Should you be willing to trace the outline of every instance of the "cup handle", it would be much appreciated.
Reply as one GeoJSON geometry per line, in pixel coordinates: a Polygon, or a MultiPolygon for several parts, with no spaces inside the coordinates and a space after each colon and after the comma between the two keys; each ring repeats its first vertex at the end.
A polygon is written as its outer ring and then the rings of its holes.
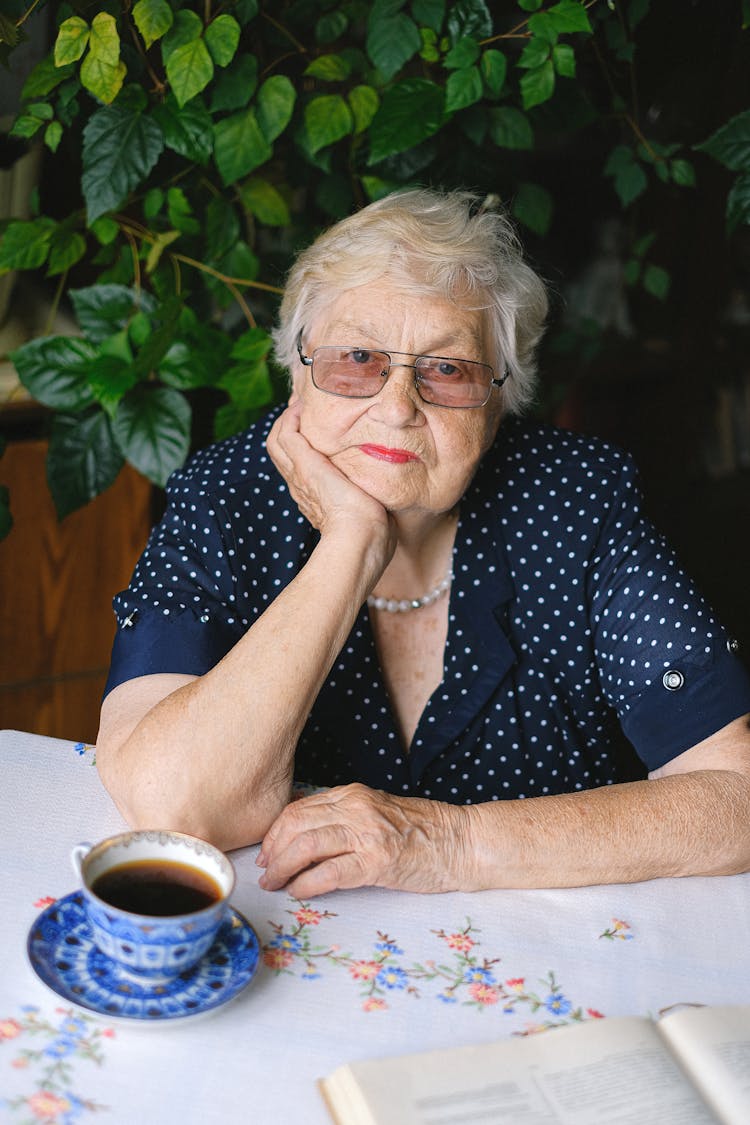
{"type": "Polygon", "coordinates": [[[90,842],[85,841],[77,844],[71,849],[71,862],[75,873],[81,878],[82,876],[82,864],[83,860],[93,846],[90,842]]]}

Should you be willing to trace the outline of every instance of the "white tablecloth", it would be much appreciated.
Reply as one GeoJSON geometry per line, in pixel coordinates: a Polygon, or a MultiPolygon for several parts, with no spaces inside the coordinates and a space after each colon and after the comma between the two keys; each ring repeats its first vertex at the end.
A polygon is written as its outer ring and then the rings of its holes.
{"type": "Polygon", "coordinates": [[[82,1013],[47,989],[30,969],[25,952],[28,931],[43,906],[77,888],[68,855],[75,842],[98,840],[125,827],[98,778],[93,747],[10,731],[0,732],[2,863],[0,867],[0,1121],[101,1122],[105,1125],[250,1122],[273,1125],[324,1125],[329,1121],[315,1079],[352,1059],[477,1042],[537,1031],[579,1020],[626,1014],[652,1014],[679,1003],[750,1003],[750,876],[679,880],[556,891],[506,891],[420,896],[373,889],[339,892],[305,903],[257,887],[256,848],[232,853],[239,877],[233,903],[254,925],[263,946],[262,964],[252,983],[234,1001],[203,1019],[146,1027],[82,1013]]]}

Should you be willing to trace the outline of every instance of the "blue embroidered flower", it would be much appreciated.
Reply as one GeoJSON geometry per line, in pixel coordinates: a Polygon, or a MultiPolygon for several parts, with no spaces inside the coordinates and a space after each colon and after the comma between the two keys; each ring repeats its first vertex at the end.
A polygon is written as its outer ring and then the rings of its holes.
{"type": "Polygon", "coordinates": [[[551,1014],[558,1015],[565,1015],[571,1011],[572,1007],[571,1002],[560,993],[551,993],[544,1002],[544,1005],[551,1014]]]}
{"type": "Polygon", "coordinates": [[[85,742],[79,742],[74,745],[75,752],[82,756],[85,754],[87,746],[85,742]]]}
{"type": "Polygon", "coordinates": [[[306,969],[301,975],[302,979],[311,980],[320,979],[321,974],[313,969],[306,969]]]}
{"type": "Polygon", "coordinates": [[[495,985],[497,981],[493,973],[488,969],[475,966],[467,969],[463,978],[465,983],[479,983],[491,985],[495,985]]]}
{"type": "Polygon", "coordinates": [[[444,1003],[449,1004],[453,1004],[457,1003],[455,996],[451,993],[442,992],[438,994],[437,999],[444,1003]]]}
{"type": "Polygon", "coordinates": [[[85,1021],[81,1018],[69,1016],[64,1019],[60,1026],[59,1030],[63,1035],[72,1037],[76,1036],[81,1037],[85,1035],[87,1031],[87,1027],[85,1021]]]}
{"type": "Polygon", "coordinates": [[[401,968],[394,966],[385,966],[377,975],[376,982],[388,989],[403,989],[408,984],[408,974],[401,968]]]}
{"type": "Polygon", "coordinates": [[[272,947],[276,947],[289,950],[296,953],[300,951],[302,947],[301,940],[294,935],[282,932],[274,936],[268,944],[272,947]]]}
{"type": "Polygon", "coordinates": [[[397,946],[395,942],[386,940],[381,942],[376,943],[374,948],[378,951],[398,955],[403,955],[403,950],[397,946]]]}
{"type": "Polygon", "coordinates": [[[65,1036],[56,1039],[44,1049],[44,1054],[53,1058],[64,1058],[76,1051],[78,1044],[77,1040],[69,1036],[65,1036]]]}

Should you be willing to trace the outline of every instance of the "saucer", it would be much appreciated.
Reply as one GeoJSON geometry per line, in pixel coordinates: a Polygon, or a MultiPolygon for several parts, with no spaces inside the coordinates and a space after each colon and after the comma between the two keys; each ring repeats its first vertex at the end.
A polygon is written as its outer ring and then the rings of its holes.
{"type": "Polygon", "coordinates": [[[207,1014],[235,997],[252,980],[258,966],[260,947],[256,932],[243,916],[233,909],[219,930],[212,946],[198,964],[166,983],[142,982],[102,953],[93,943],[81,893],[73,892],[46,908],[35,921],[28,935],[27,953],[32,968],[43,983],[66,1001],[111,1020],[143,1021],[153,1024],[192,1018],[207,1014]]]}

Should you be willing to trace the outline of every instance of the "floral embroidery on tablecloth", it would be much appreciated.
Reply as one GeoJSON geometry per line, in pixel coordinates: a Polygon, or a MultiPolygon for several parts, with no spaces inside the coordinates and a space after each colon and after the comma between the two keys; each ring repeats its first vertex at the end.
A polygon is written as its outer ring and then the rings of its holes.
{"type": "Polygon", "coordinates": [[[13,1120],[23,1124],[72,1125],[86,1114],[109,1108],[96,1103],[77,1092],[79,1075],[75,1065],[84,1061],[100,1065],[104,1062],[103,1046],[105,1040],[113,1038],[116,1033],[110,1028],[102,1027],[92,1018],[71,1008],[55,1008],[55,1018],[47,1019],[35,1005],[25,1005],[19,1017],[0,1018],[0,1050],[16,1050],[10,1065],[18,1071],[28,1071],[28,1092],[0,1099],[0,1107],[10,1111],[13,1120]],[[38,1045],[34,1047],[24,1045],[32,1038],[38,1045]]]}
{"type": "Polygon", "coordinates": [[[634,939],[634,934],[630,932],[631,928],[630,924],[622,920],[616,918],[612,918],[610,927],[604,930],[598,937],[612,940],[620,940],[629,941],[634,939]]]}
{"type": "Polygon", "coordinates": [[[274,934],[263,947],[263,960],[268,969],[310,981],[318,979],[328,970],[344,970],[357,987],[362,1009],[368,1012],[386,1010],[398,992],[418,999],[424,991],[445,1004],[459,1004],[481,1011],[496,1010],[510,1015],[526,1011],[534,1017],[519,1034],[526,1035],[575,1022],[604,1017],[597,1009],[573,1005],[551,970],[533,987],[522,977],[507,977],[499,971],[500,957],[489,958],[480,954],[479,930],[467,919],[463,927],[430,931],[443,945],[443,954],[436,960],[408,961],[406,952],[397,940],[380,931],[365,954],[358,955],[319,940],[318,928],[327,920],[338,916],[333,912],[317,910],[308,903],[292,900],[294,908],[286,912],[295,920],[291,926],[269,921],[274,934]]]}
{"type": "Polygon", "coordinates": [[[77,742],[73,744],[73,751],[83,758],[89,751],[92,754],[90,762],[91,765],[96,765],[95,745],[84,742],[77,742]]]}

